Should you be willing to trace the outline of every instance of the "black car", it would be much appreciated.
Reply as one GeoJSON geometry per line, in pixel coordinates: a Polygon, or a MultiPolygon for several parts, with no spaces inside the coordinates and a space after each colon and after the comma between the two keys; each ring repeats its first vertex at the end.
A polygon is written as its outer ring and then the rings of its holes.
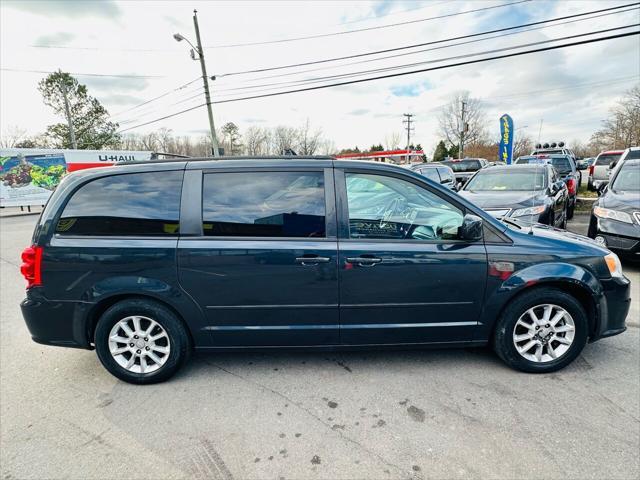
{"type": "Polygon", "coordinates": [[[480,170],[467,182],[459,194],[473,203],[479,206],[494,217],[511,217],[527,223],[541,223],[562,228],[566,227],[567,217],[568,189],[554,168],[548,164],[542,165],[526,165],[494,166],[480,170]]]}
{"type": "Polygon", "coordinates": [[[632,159],[624,162],[615,170],[609,183],[600,190],[601,196],[594,204],[591,215],[588,233],[589,237],[594,238],[598,243],[631,259],[640,260],[640,160],[632,159]]]}
{"type": "Polygon", "coordinates": [[[451,168],[445,165],[439,164],[419,163],[421,164],[412,165],[410,169],[426,177],[433,181],[453,190],[458,186],[453,172],[451,168]]]}
{"type": "Polygon", "coordinates": [[[559,154],[555,155],[543,155],[527,156],[519,157],[514,164],[534,164],[549,163],[555,168],[567,186],[569,196],[567,210],[567,218],[572,220],[577,200],[577,191],[581,181],[581,175],[577,168],[574,160],[571,155],[559,154]]]}
{"type": "Polygon", "coordinates": [[[438,163],[450,167],[454,172],[456,179],[460,186],[464,184],[475,172],[488,165],[488,161],[481,158],[466,158],[464,159],[457,159],[445,160],[438,163]]]}
{"type": "Polygon", "coordinates": [[[80,171],[67,176],[53,193],[36,226],[31,245],[23,253],[21,271],[29,284],[21,308],[33,340],[44,344],[95,350],[106,370],[129,383],[154,383],[168,378],[184,364],[193,348],[203,352],[258,349],[315,349],[490,345],[509,366],[528,372],[553,372],[574,361],[587,342],[623,332],[630,304],[629,283],[616,256],[592,240],[544,226],[524,227],[510,219],[500,222],[454,192],[404,168],[387,164],[335,160],[329,157],[284,157],[267,159],[183,160],[151,162],[80,171]]]}

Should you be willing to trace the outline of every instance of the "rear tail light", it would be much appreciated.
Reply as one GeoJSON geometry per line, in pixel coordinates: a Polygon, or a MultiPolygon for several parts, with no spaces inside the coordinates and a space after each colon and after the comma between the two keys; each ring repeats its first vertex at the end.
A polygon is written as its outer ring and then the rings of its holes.
{"type": "Polygon", "coordinates": [[[20,269],[21,273],[28,282],[27,288],[29,288],[42,285],[41,270],[43,248],[39,246],[31,246],[26,248],[25,248],[21,255],[22,262],[20,269]]]}
{"type": "Polygon", "coordinates": [[[567,182],[567,187],[570,194],[572,195],[576,193],[576,180],[574,179],[569,179],[567,182]]]}
{"type": "Polygon", "coordinates": [[[593,176],[594,170],[594,165],[590,165],[588,169],[588,174],[589,176],[593,176]]]}

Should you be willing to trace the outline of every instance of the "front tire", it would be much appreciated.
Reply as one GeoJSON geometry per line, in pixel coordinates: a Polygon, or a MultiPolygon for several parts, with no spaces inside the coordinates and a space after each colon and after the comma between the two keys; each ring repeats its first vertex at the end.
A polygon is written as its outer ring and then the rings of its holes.
{"type": "Polygon", "coordinates": [[[149,384],[161,382],[174,375],[188,359],[191,349],[190,338],[184,325],[175,313],[160,303],[144,299],[130,299],[116,303],[105,311],[97,323],[94,339],[97,355],[104,367],[113,375],[126,382],[136,384],[149,384]]]}
{"type": "Polygon", "coordinates": [[[586,344],[588,336],[588,319],[583,307],[576,298],[560,290],[552,288],[537,288],[519,296],[508,305],[498,321],[494,334],[494,348],[499,357],[508,365],[517,370],[532,373],[547,373],[559,370],[570,364],[580,353],[586,344]]]}

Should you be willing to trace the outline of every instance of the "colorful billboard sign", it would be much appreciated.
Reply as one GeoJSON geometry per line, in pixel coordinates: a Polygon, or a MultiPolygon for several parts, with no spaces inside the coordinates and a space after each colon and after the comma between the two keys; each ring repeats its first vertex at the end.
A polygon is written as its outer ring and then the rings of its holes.
{"type": "Polygon", "coordinates": [[[109,166],[126,162],[152,159],[152,153],[143,151],[111,151],[77,150],[24,149],[0,149],[0,207],[38,205],[44,205],[64,175],[70,172],[87,168],[109,166]]]}
{"type": "Polygon", "coordinates": [[[512,118],[507,114],[505,114],[500,117],[500,132],[501,134],[500,139],[499,152],[500,160],[508,164],[512,164],[513,147],[514,131],[512,118]]]}

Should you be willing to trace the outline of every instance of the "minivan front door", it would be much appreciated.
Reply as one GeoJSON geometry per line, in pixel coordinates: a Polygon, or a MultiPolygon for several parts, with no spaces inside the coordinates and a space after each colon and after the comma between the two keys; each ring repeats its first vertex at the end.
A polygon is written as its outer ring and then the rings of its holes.
{"type": "Polygon", "coordinates": [[[457,231],[466,212],[445,196],[395,174],[383,174],[373,171],[336,171],[336,187],[339,194],[339,272],[341,315],[341,340],[343,344],[414,344],[471,340],[482,307],[487,271],[486,251],[483,242],[471,243],[457,239],[457,231]]]}
{"type": "Polygon", "coordinates": [[[199,190],[196,182],[195,197],[186,200],[199,210],[202,204],[201,235],[180,238],[178,248],[179,279],[183,288],[203,308],[214,347],[324,345],[339,344],[337,268],[337,249],[332,169],[301,169],[297,170],[260,170],[206,171],[201,175],[203,187],[199,190]]]}

